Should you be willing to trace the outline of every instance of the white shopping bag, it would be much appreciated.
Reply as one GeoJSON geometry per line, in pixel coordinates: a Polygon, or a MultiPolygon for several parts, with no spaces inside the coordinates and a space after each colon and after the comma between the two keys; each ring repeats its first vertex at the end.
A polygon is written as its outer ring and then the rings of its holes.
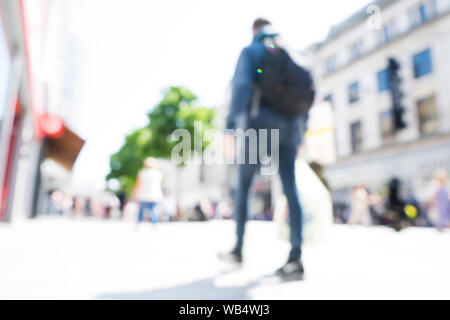
{"type": "MultiPolygon", "coordinates": [[[[303,239],[305,244],[316,244],[324,240],[333,222],[332,213],[332,203],[331,194],[307,163],[302,159],[296,161],[296,179],[301,202],[303,211],[303,239]]],[[[289,240],[288,209],[286,198],[282,195],[277,199],[274,214],[274,220],[278,227],[280,239],[289,240]]]]}

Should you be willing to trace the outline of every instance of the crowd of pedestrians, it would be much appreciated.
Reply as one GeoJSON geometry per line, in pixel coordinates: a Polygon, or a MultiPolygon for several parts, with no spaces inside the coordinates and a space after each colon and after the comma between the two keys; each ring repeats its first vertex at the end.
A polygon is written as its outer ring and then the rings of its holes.
{"type": "Polygon", "coordinates": [[[448,188],[448,173],[444,170],[437,170],[427,189],[426,198],[419,201],[411,188],[407,188],[400,179],[396,178],[391,179],[381,191],[371,191],[365,184],[357,185],[351,191],[350,200],[350,206],[343,208],[336,205],[335,212],[335,221],[339,223],[355,224],[360,225],[387,225],[392,227],[398,231],[410,226],[436,227],[439,231],[450,227],[450,204],[448,188]]]}

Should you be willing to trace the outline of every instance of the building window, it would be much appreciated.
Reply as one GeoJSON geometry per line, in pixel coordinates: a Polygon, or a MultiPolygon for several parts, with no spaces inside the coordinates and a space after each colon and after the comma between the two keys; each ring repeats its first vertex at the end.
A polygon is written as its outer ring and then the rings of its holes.
{"type": "Polygon", "coordinates": [[[382,45],[391,41],[396,38],[398,29],[397,28],[397,22],[396,20],[392,20],[382,28],[379,32],[379,44],[382,45]]]}
{"type": "Polygon", "coordinates": [[[437,107],[436,102],[435,96],[431,96],[431,97],[424,99],[418,101],[417,106],[418,113],[419,119],[419,123],[420,131],[422,135],[429,135],[438,132],[439,128],[437,107]]]}
{"type": "Polygon", "coordinates": [[[333,108],[334,106],[334,99],[332,94],[329,94],[325,96],[323,100],[325,101],[323,102],[329,102],[332,106],[333,108]]]}
{"type": "Polygon", "coordinates": [[[352,45],[350,55],[350,60],[352,61],[356,60],[361,57],[363,44],[362,40],[359,40],[352,45]]]}
{"type": "Polygon", "coordinates": [[[419,5],[414,7],[409,10],[409,16],[410,24],[411,28],[415,28],[430,20],[431,20],[437,16],[437,11],[436,0],[427,0],[419,5]]]}
{"type": "Polygon", "coordinates": [[[348,86],[348,93],[349,103],[351,104],[355,103],[359,101],[359,82],[355,82],[348,86]]]}
{"type": "Polygon", "coordinates": [[[333,57],[328,58],[326,62],[326,74],[334,72],[336,69],[336,56],[331,56],[333,57]]]}
{"type": "Polygon", "coordinates": [[[413,56],[414,74],[415,78],[419,78],[429,74],[433,72],[431,53],[430,49],[421,52],[413,56]]]}
{"type": "Polygon", "coordinates": [[[383,92],[387,90],[389,90],[390,85],[389,82],[389,71],[386,67],[386,69],[382,70],[377,74],[378,86],[378,92],[383,92]]]}
{"type": "Polygon", "coordinates": [[[351,123],[350,130],[351,128],[351,139],[352,151],[353,153],[357,153],[362,151],[362,146],[363,142],[362,135],[362,128],[361,123],[362,122],[358,121],[357,122],[351,123]]]}
{"type": "Polygon", "coordinates": [[[380,126],[382,139],[384,143],[385,143],[389,141],[394,137],[394,133],[393,120],[392,111],[390,110],[391,111],[387,111],[380,114],[380,126]]]}

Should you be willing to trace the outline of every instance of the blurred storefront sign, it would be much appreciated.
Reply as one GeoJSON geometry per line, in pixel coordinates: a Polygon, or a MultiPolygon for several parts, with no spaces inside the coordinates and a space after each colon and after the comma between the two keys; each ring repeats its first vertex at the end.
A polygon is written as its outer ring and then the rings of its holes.
{"type": "Polygon", "coordinates": [[[47,137],[47,145],[46,156],[51,159],[52,159],[68,170],[72,170],[74,164],[84,144],[84,140],[83,140],[71,130],[64,126],[63,125],[61,135],[51,136],[47,137]]]}

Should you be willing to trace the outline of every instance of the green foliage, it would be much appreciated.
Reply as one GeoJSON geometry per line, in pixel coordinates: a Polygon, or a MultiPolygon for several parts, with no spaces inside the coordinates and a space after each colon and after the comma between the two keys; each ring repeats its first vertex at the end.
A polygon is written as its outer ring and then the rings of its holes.
{"type": "MultiPolygon", "coordinates": [[[[213,127],[214,114],[214,110],[196,105],[197,97],[187,89],[183,87],[171,87],[164,91],[164,96],[160,103],[148,114],[149,123],[143,128],[134,131],[125,138],[125,142],[119,151],[110,157],[110,172],[106,178],[107,180],[118,179],[122,190],[130,194],[134,186],[138,172],[142,167],[143,161],[148,157],[162,158],[169,159],[174,146],[178,144],[178,141],[171,141],[171,135],[177,129],[187,129],[194,137],[194,121],[201,121],[203,126],[203,131],[213,127]]],[[[207,143],[202,137],[203,143],[203,150],[207,147],[207,143]]],[[[193,150],[193,141],[191,147],[193,150]]]]}

